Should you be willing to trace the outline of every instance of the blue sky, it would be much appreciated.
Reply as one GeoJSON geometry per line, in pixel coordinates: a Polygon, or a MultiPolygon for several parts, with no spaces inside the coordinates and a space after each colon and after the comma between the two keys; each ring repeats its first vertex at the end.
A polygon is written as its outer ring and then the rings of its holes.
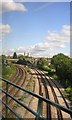
{"type": "MultiPolygon", "coordinates": [[[[30,55],[36,57],[42,56],[45,57],[50,57],[60,52],[67,54],[69,54],[70,47],[69,44],[69,34],[70,16],[70,3],[66,2],[45,2],[27,2],[23,3],[19,3],[26,8],[22,9],[24,10],[17,8],[20,10],[13,10],[10,8],[6,10],[6,8],[2,14],[2,26],[3,24],[5,28],[6,26],[5,30],[9,30],[8,32],[4,31],[4,34],[2,42],[3,52],[5,54],[13,54],[14,50],[15,51],[19,54],[23,54],[25,50],[25,53],[30,52],[30,55]]],[[[0,21],[1,23],[1,19],[0,21]]]]}

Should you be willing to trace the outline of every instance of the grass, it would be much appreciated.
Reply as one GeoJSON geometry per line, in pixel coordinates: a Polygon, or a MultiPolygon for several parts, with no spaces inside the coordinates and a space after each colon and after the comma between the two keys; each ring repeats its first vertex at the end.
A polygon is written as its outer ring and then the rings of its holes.
{"type": "Polygon", "coordinates": [[[16,72],[16,68],[15,65],[11,64],[7,65],[2,66],[2,77],[6,79],[10,79],[12,75],[16,72]]]}
{"type": "MultiPolygon", "coordinates": [[[[16,69],[15,65],[11,64],[7,64],[9,65],[3,65],[2,68],[2,77],[6,79],[10,80],[11,76],[15,74],[16,70],[16,69]]],[[[5,85],[5,82],[2,82],[2,87],[6,86],[5,85]]]]}

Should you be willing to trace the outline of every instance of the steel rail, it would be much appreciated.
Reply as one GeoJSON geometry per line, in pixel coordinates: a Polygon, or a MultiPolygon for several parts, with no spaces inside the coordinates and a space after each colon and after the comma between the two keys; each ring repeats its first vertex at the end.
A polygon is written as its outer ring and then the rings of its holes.
{"type": "MultiPolygon", "coordinates": [[[[56,104],[57,102],[59,105],[59,101],[58,100],[55,92],[54,89],[51,84],[49,80],[48,82],[48,79],[47,79],[45,74],[44,73],[45,79],[48,83],[51,88],[54,98],[56,104]]],[[[59,109],[57,109],[58,120],[63,120],[61,110],[59,109]]]]}
{"type": "MultiPolygon", "coordinates": [[[[15,87],[13,86],[9,86],[11,85],[9,83],[8,86],[8,91],[10,94],[13,93],[15,87]],[[13,88],[9,89],[11,87],[13,88]]],[[[19,76],[21,77],[19,78],[18,79],[16,83],[13,84],[17,84],[19,80],[20,83],[20,78],[24,75],[23,74],[19,76]]],[[[16,92],[11,96],[14,96],[18,93],[19,89],[18,88],[17,92],[16,92]]],[[[2,98],[3,102],[5,99],[5,94],[2,98]]],[[[10,98],[8,105],[12,100],[10,98]]],[[[20,67],[19,71],[23,69],[21,69],[20,67]]],[[[23,72],[24,71],[22,71],[22,72],[23,72]]],[[[15,79],[15,81],[16,81],[16,80],[15,79]]],[[[6,90],[7,90],[7,89],[6,88],[6,90]]],[[[6,98],[6,100],[7,100],[7,99],[6,98]]],[[[4,111],[4,108],[3,109],[4,111]]]]}
{"type": "MultiPolygon", "coordinates": [[[[41,99],[46,102],[58,108],[59,109],[64,110],[62,111],[69,113],[72,117],[72,110],[64,107],[65,106],[62,106],[50,100],[43,97],[39,95],[29,91],[21,87],[20,86],[13,83],[7,80],[0,77],[0,79],[18,88],[23,91],[28,93],[29,94],[30,94],[39,99],[41,99]]],[[[4,91],[5,93],[6,94],[10,96],[11,98],[16,99],[10,95],[4,91]]],[[[25,106],[24,105],[24,104],[21,103],[21,105],[25,106]]],[[[1,87],[0,89],[2,91],[3,91],[1,87]]],[[[20,103],[18,100],[16,101],[19,103],[20,103]]],[[[28,107],[25,108],[30,109],[28,107]]],[[[34,111],[34,113],[35,113],[35,112],[34,111]]],[[[38,115],[38,114],[37,113],[37,115],[38,115]]]]}
{"type": "MultiPolygon", "coordinates": [[[[40,73],[37,69],[38,74],[41,76],[41,80],[45,89],[46,98],[49,99],[49,95],[48,90],[43,77],[41,71],[40,73]]],[[[51,120],[51,111],[50,104],[47,104],[47,119],[51,120]]]]}
{"type": "Polygon", "coordinates": [[[55,85],[59,91],[62,96],[63,99],[68,109],[69,107],[69,105],[68,105],[66,100],[65,100],[64,96],[61,91],[57,85],[50,76],[49,78],[55,85]]]}

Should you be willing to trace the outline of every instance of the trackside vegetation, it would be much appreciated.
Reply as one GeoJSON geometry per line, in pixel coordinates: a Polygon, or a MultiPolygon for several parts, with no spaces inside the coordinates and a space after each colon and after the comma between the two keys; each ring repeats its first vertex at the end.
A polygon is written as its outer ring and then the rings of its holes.
{"type": "MultiPolygon", "coordinates": [[[[66,94],[69,99],[72,100],[72,58],[69,57],[61,53],[53,56],[52,58],[34,58],[29,56],[29,54],[27,55],[26,56],[24,52],[24,55],[17,55],[17,54],[15,51],[12,57],[10,55],[11,59],[14,58],[12,59],[17,59],[17,63],[16,61],[15,63],[24,65],[28,67],[28,68],[31,67],[37,67],[39,69],[44,71],[46,75],[51,76],[61,84],[63,85],[65,89],[67,94],[66,94]]],[[[14,73],[16,70],[15,66],[11,63],[8,63],[7,59],[5,57],[7,56],[2,55],[2,76],[5,78],[9,79],[12,74],[14,74],[14,73]]]]}
{"type": "Polygon", "coordinates": [[[52,75],[56,72],[55,71],[54,65],[49,65],[48,60],[47,58],[39,58],[37,62],[37,67],[42,70],[48,75],[52,75]]]}
{"type": "Polygon", "coordinates": [[[56,75],[58,76],[58,79],[62,85],[66,88],[67,95],[70,100],[72,101],[72,58],[70,58],[67,56],[63,54],[59,54],[54,56],[53,57],[51,61],[51,64],[53,64],[56,71],[56,75]]]}
{"type": "Polygon", "coordinates": [[[6,79],[10,79],[12,75],[16,72],[16,68],[15,65],[11,64],[13,63],[8,63],[8,62],[5,58],[5,56],[2,56],[2,77],[6,79]]]}
{"type": "Polygon", "coordinates": [[[72,58],[69,57],[61,53],[57,55],[56,55],[51,58],[51,63],[52,64],[48,65],[47,59],[43,58],[40,58],[37,62],[37,67],[42,70],[48,75],[53,77],[55,79],[61,84],[65,87],[66,91],[67,94],[66,94],[71,101],[72,99],[72,58]]]}
{"type": "Polygon", "coordinates": [[[62,54],[60,54],[53,56],[53,57],[51,61],[51,64],[55,66],[54,67],[56,71],[56,73],[60,81],[65,87],[70,86],[72,87],[72,83],[71,85],[72,81],[72,59],[67,56],[66,56],[62,54]]]}

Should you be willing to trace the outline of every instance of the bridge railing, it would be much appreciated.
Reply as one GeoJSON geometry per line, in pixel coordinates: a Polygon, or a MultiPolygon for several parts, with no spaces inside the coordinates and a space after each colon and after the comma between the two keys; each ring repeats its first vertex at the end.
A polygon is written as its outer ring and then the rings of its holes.
{"type": "Polygon", "coordinates": [[[39,95],[34,93],[35,92],[31,92],[23,88],[22,87],[11,82],[10,81],[0,77],[0,80],[5,82],[6,84],[6,90],[5,90],[1,88],[0,87],[0,91],[2,91],[6,96],[6,101],[2,101],[0,98],[0,103],[1,101],[4,106],[5,104],[6,110],[6,114],[5,118],[7,118],[8,110],[8,109],[15,115],[17,119],[20,119],[18,115],[13,109],[8,106],[8,97],[9,97],[19,104],[20,105],[30,112],[35,116],[37,117],[35,118],[42,118],[41,114],[40,114],[37,112],[33,110],[24,104],[13,96],[9,94],[8,89],[8,85],[14,86],[14,87],[19,89],[35,97],[39,99],[43,102],[43,101],[46,102],[46,103],[51,105],[69,114],[70,114],[71,118],[72,116],[72,110],[68,108],[66,108],[54,102],[39,95]]]}

